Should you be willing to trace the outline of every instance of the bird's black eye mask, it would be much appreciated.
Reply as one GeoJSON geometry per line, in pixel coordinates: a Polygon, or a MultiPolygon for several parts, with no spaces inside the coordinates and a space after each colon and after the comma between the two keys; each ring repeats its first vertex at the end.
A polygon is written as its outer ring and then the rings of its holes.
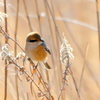
{"type": "Polygon", "coordinates": [[[39,40],[31,40],[28,42],[37,42],[39,40]]]}

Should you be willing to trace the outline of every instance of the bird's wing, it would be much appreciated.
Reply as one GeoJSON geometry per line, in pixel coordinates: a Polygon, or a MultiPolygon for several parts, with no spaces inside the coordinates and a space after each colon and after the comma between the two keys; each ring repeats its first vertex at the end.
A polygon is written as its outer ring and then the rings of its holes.
{"type": "Polygon", "coordinates": [[[51,53],[49,49],[47,48],[46,44],[42,38],[42,43],[41,44],[50,55],[51,55],[51,53]]]}

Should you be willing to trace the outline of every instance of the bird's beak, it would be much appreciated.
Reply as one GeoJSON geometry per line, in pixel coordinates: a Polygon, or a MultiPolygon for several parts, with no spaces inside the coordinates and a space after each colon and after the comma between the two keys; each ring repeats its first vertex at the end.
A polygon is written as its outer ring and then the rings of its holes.
{"type": "Polygon", "coordinates": [[[45,41],[41,38],[40,41],[43,42],[45,41]]]}

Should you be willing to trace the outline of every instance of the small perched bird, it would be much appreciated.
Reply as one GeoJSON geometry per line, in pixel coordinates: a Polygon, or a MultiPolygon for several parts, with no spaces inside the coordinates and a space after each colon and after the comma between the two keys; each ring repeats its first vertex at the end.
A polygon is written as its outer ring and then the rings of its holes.
{"type": "Polygon", "coordinates": [[[47,53],[51,54],[50,50],[48,49],[45,42],[38,33],[39,32],[32,32],[28,34],[26,40],[25,49],[26,57],[27,55],[30,59],[31,57],[31,60],[39,62],[43,62],[45,66],[47,69],[51,69],[51,68],[46,61],[47,61],[47,53]]]}

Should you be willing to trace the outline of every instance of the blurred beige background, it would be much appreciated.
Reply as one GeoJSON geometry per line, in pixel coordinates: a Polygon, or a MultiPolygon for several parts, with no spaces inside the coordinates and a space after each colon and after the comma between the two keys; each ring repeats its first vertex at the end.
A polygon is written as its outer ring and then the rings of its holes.
{"type": "MultiPolygon", "coordinates": [[[[87,43],[89,45],[88,52],[87,50],[87,55],[83,77],[80,93],[81,97],[82,100],[100,100],[100,73],[99,58],[98,41],[97,22],[97,18],[96,1],[94,0],[48,0],[50,5],[51,5],[51,1],[52,1],[54,9],[54,13],[57,25],[61,36],[62,36],[63,31],[68,42],[72,47],[74,51],[73,52],[75,58],[71,61],[72,65],[71,65],[73,73],[75,77],[78,86],[80,85],[79,84],[85,57],[87,43]]],[[[56,81],[59,80],[59,76],[57,70],[57,68],[61,67],[59,64],[60,64],[59,59],[59,51],[56,39],[56,34],[54,24],[52,20],[52,17],[50,15],[50,19],[52,26],[52,32],[51,34],[49,29],[47,20],[45,7],[44,2],[43,0],[37,0],[38,2],[39,13],[41,22],[42,32],[43,33],[40,33],[47,43],[47,44],[50,49],[54,48],[51,50],[53,55],[49,56],[49,60],[48,61],[52,67],[53,68],[50,72],[49,70],[50,79],[50,83],[52,94],[56,95],[55,96],[55,100],[57,100],[57,95],[60,93],[57,93],[56,94],[57,90],[56,83],[59,87],[59,83],[56,81]],[[54,62],[53,64],[52,57],[55,57],[54,62]],[[55,80],[54,81],[55,76],[56,74],[57,80],[55,80]],[[54,37],[54,42],[53,44],[52,37],[54,37]],[[56,71],[56,73],[53,72],[56,71]]],[[[24,48],[24,45],[26,36],[30,31],[24,7],[23,0],[20,0],[19,5],[19,15],[18,24],[17,39],[19,44],[24,48]]],[[[7,0],[7,9],[8,19],[7,17],[8,23],[8,32],[11,37],[14,38],[15,27],[16,17],[16,11],[17,1],[15,0],[7,0]]],[[[40,30],[36,11],[36,7],[35,0],[25,0],[27,7],[28,13],[32,28],[36,31],[40,32],[40,30]]],[[[67,88],[66,86],[65,96],[64,94],[65,99],[63,100],[77,100],[77,96],[70,74],[69,77],[69,84],[71,88],[71,91],[68,86],[67,88]]],[[[13,93],[12,92],[13,90],[14,92],[14,85],[12,86],[14,82],[13,77],[14,79],[14,75],[10,75],[9,77],[10,85],[8,85],[8,95],[8,100],[17,100],[13,93]],[[9,90],[11,87],[12,91],[9,90]]],[[[0,61],[1,65],[0,78],[1,76],[0,85],[0,89],[1,87],[0,94],[0,99],[3,100],[4,90],[4,62],[0,61]]],[[[5,45],[4,44],[4,38],[2,35],[0,38],[1,46],[5,45]]],[[[11,46],[11,50],[13,50],[14,43],[10,40],[9,42],[11,46]]],[[[20,95],[20,100],[26,100],[24,95],[20,95]]],[[[62,69],[64,70],[66,65],[62,64],[62,65],[62,69]]],[[[20,87],[21,93],[25,91],[21,88],[20,87]]],[[[4,23],[1,23],[1,25],[4,29],[4,23]]],[[[31,95],[29,100],[34,100],[32,99],[33,97],[31,95]]],[[[3,11],[3,6],[2,6],[0,11],[4,12],[3,11]]],[[[18,52],[22,51],[18,47],[18,52]]],[[[59,40],[59,45],[60,47],[61,43],[59,40]]],[[[20,86],[24,84],[19,83],[21,84],[20,86]]]]}

